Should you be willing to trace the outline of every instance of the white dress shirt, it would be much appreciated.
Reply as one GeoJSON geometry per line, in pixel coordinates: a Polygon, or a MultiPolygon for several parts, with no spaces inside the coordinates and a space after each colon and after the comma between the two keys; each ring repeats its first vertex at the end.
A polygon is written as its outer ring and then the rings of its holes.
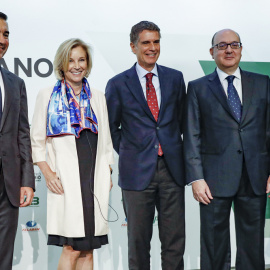
{"type": "Polygon", "coordinates": [[[135,67],[137,74],[139,78],[143,91],[145,98],[146,99],[147,99],[146,94],[146,79],[145,75],[148,73],[152,73],[154,74],[152,80],[152,82],[155,88],[158,103],[158,107],[160,108],[161,98],[161,93],[159,80],[158,78],[157,65],[155,64],[154,68],[150,72],[141,67],[137,62],[135,67]]]}
{"type": "Polygon", "coordinates": [[[2,110],[3,112],[4,105],[5,91],[4,84],[1,71],[0,69],[0,83],[2,98],[2,110]]]}

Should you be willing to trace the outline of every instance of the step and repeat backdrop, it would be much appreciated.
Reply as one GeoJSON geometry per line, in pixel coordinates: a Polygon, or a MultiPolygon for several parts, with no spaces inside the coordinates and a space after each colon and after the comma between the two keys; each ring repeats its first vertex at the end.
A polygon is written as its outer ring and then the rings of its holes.
{"type": "MultiPolygon", "coordinates": [[[[270,4],[267,0],[252,1],[242,0],[227,0],[225,4],[210,0],[201,1],[197,0],[186,1],[180,0],[151,0],[147,1],[141,0],[134,1],[128,0],[79,0],[75,1],[65,0],[1,0],[0,10],[9,16],[10,47],[0,65],[15,73],[25,80],[27,88],[30,125],[32,119],[35,102],[38,90],[56,83],[52,64],[56,50],[62,41],[72,37],[79,37],[92,46],[93,62],[93,69],[89,78],[90,86],[99,89],[104,92],[107,81],[115,75],[131,67],[137,61],[129,46],[129,33],[132,26],[143,19],[155,22],[161,28],[161,54],[157,63],[183,71],[186,83],[213,71],[215,66],[210,56],[209,51],[212,36],[217,31],[224,28],[232,28],[240,34],[243,45],[241,66],[245,69],[270,75],[270,37],[267,33],[270,28],[270,18],[268,13],[270,4]]],[[[59,247],[47,247],[46,220],[46,187],[45,180],[38,167],[35,166],[36,191],[32,206],[20,210],[19,222],[15,245],[13,265],[14,270],[56,269],[61,250],[59,247]]],[[[114,210],[110,209],[109,214],[110,225],[109,240],[110,244],[94,252],[95,269],[104,270],[128,270],[127,224],[122,205],[121,191],[117,184],[118,180],[118,158],[116,152],[113,176],[114,187],[111,192],[110,203],[114,210]]],[[[200,227],[198,203],[193,199],[191,188],[186,186],[186,238],[185,269],[199,269],[199,237],[200,227]]],[[[160,251],[160,244],[158,236],[158,215],[153,220],[153,237],[151,245],[151,270],[161,270],[160,251]]],[[[265,252],[266,264],[270,266],[270,203],[268,199],[265,233],[265,252]]],[[[232,211],[231,224],[232,266],[235,262],[235,239],[234,216],[232,211]]]]}

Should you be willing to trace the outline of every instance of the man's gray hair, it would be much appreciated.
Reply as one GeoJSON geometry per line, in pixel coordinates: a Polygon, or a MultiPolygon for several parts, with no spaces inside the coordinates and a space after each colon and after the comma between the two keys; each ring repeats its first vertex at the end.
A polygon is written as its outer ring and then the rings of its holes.
{"type": "Polygon", "coordinates": [[[133,26],[130,33],[130,42],[131,42],[136,45],[139,39],[139,35],[142,31],[146,30],[151,31],[157,31],[159,33],[159,37],[161,38],[160,29],[157,25],[152,22],[148,21],[141,21],[133,26]]]}
{"type": "MultiPolygon", "coordinates": [[[[214,42],[214,41],[216,34],[220,32],[221,31],[225,30],[224,28],[223,30],[221,30],[217,32],[213,35],[211,43],[213,47],[215,45],[214,42]]],[[[230,30],[232,31],[238,36],[239,40],[240,44],[241,43],[241,39],[239,34],[233,30],[229,29],[226,30],[230,30]]]]}

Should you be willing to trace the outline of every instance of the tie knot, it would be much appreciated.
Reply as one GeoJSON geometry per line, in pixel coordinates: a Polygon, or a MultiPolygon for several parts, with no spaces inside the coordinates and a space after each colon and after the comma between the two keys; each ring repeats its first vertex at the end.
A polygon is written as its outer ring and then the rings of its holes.
{"type": "Polygon", "coordinates": [[[147,80],[151,82],[152,80],[152,78],[154,74],[152,73],[147,73],[145,76],[147,80]]]}
{"type": "Polygon", "coordinates": [[[228,82],[229,83],[233,83],[233,81],[235,77],[236,76],[231,75],[229,76],[226,77],[226,78],[228,82]]]}

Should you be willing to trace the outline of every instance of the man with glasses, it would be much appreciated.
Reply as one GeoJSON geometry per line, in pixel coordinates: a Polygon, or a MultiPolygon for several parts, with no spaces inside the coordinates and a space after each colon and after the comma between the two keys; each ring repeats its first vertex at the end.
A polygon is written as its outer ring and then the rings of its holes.
{"type": "Polygon", "coordinates": [[[227,28],[216,33],[213,37],[210,52],[217,65],[216,70],[211,74],[189,83],[187,96],[186,121],[184,132],[184,152],[186,164],[187,183],[192,184],[193,196],[200,204],[201,232],[201,270],[220,270],[231,269],[229,220],[232,203],[234,208],[237,246],[236,265],[236,270],[260,270],[265,269],[264,256],[264,234],[266,199],[266,193],[270,192],[269,164],[270,130],[270,104],[269,77],[241,70],[239,64],[241,58],[242,46],[239,35],[234,31],[227,28]]]}

